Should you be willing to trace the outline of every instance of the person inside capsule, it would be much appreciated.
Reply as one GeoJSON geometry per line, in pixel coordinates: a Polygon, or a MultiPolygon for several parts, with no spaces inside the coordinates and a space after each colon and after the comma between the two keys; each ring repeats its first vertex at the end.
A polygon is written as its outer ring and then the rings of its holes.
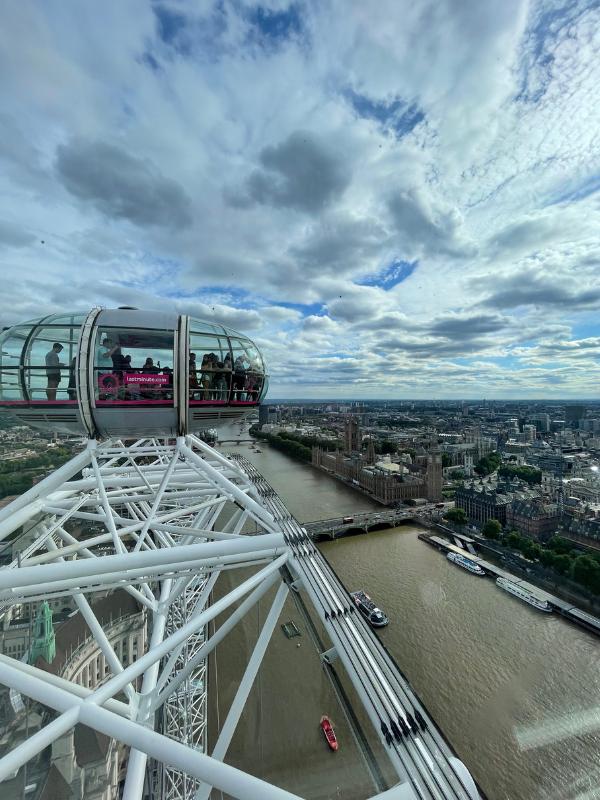
{"type": "Polygon", "coordinates": [[[59,354],[63,349],[63,345],[55,341],[50,351],[46,354],[45,359],[47,382],[46,396],[48,400],[52,401],[56,400],[57,389],[61,380],[61,368],[67,366],[59,361],[59,354]]]}

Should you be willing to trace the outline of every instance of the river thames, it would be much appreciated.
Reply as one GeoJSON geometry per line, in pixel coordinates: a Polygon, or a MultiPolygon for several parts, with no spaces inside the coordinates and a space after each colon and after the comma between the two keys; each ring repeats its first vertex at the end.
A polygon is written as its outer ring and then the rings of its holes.
{"type": "MultiPolygon", "coordinates": [[[[449,563],[441,554],[417,539],[418,527],[406,526],[319,544],[322,551],[349,590],[364,588],[387,613],[391,624],[378,633],[456,751],[491,800],[600,800],[600,667],[598,639],[555,615],[543,615],[497,588],[491,580],[477,578],[449,563]]],[[[223,445],[222,450],[241,453],[259,469],[300,523],[380,507],[368,498],[311,467],[296,462],[260,442],[260,454],[245,446],[223,445]]],[[[293,672],[298,653],[285,647],[278,655],[282,672],[293,672]]],[[[375,792],[374,788],[354,791],[349,781],[331,797],[354,797],[375,792]]],[[[307,797],[328,797],[304,779],[295,790],[307,797]]],[[[313,687],[318,696],[322,687],[313,687]]]]}

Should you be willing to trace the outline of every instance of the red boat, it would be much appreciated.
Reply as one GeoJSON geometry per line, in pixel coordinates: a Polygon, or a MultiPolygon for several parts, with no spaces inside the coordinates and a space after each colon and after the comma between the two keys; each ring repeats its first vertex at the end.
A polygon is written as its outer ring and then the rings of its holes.
{"type": "Polygon", "coordinates": [[[329,746],[332,751],[338,751],[338,743],[335,732],[328,717],[327,716],[323,716],[320,721],[320,726],[325,736],[327,742],[329,746]]]}

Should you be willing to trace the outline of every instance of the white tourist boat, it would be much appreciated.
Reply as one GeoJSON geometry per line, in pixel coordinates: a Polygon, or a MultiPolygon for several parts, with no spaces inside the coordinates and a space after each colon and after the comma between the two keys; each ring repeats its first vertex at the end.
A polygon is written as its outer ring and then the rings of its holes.
{"type": "Polygon", "coordinates": [[[467,557],[453,551],[447,553],[447,559],[458,566],[476,575],[485,576],[485,571],[475,562],[467,557]]]}
{"type": "Polygon", "coordinates": [[[530,590],[503,577],[496,578],[496,584],[501,588],[539,610],[547,612],[552,612],[552,607],[548,601],[543,600],[533,594],[530,590]]]}

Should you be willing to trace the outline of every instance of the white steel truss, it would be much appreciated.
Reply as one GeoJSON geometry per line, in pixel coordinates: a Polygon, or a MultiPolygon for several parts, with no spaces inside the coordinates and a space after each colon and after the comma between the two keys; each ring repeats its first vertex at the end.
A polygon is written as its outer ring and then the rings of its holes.
{"type": "Polygon", "coordinates": [[[84,451],[0,512],[0,540],[11,539],[15,559],[0,572],[0,610],[7,616],[19,605],[63,597],[72,598],[108,667],[107,677],[91,690],[4,655],[0,656],[0,683],[60,713],[55,718],[0,759],[0,780],[8,777],[79,722],[130,745],[123,798],[139,800],[148,786],[147,773],[153,776],[150,785],[156,795],[169,800],[194,798],[201,786],[215,786],[236,797],[293,797],[284,792],[206,755],[206,656],[268,589],[281,580],[279,572],[289,554],[275,520],[256,499],[256,491],[245,472],[193,435],[170,442],[157,440],[89,442],[84,451]],[[121,663],[93,609],[94,597],[120,588],[129,593],[149,615],[149,648],[128,666],[121,663]],[[210,592],[221,571],[252,565],[258,570],[228,594],[209,606],[210,592]],[[210,639],[206,637],[207,623],[239,602],[243,601],[210,639]],[[249,524],[263,533],[242,537],[242,529],[249,524]],[[148,770],[148,759],[154,759],[154,770],[148,770]]]}
{"type": "Polygon", "coordinates": [[[13,749],[0,758],[0,781],[12,775],[79,723],[130,747],[122,796],[126,800],[140,800],[148,795],[166,800],[207,800],[213,787],[235,798],[291,800],[295,796],[223,762],[290,587],[303,590],[330,637],[334,656],[343,664],[399,777],[393,798],[453,798],[473,800],[479,796],[467,769],[455,758],[400,672],[349,602],[347,592],[301,528],[260,474],[237,457],[225,457],[191,434],[173,441],[154,440],[89,442],[83,452],[0,511],[0,540],[10,541],[14,557],[0,572],[0,614],[11,615],[17,607],[41,601],[69,597],[84,621],[107,670],[87,687],[6,655],[0,655],[0,684],[46,707],[56,714],[31,736],[16,738],[13,749]],[[210,757],[206,743],[207,656],[272,587],[277,590],[210,757]],[[128,593],[148,619],[148,647],[125,662],[115,650],[95,610],[95,600],[118,590],[128,593]],[[218,600],[212,599],[212,589],[222,571],[249,566],[254,569],[218,600]],[[224,613],[228,615],[209,638],[208,623],[224,613]]]}

